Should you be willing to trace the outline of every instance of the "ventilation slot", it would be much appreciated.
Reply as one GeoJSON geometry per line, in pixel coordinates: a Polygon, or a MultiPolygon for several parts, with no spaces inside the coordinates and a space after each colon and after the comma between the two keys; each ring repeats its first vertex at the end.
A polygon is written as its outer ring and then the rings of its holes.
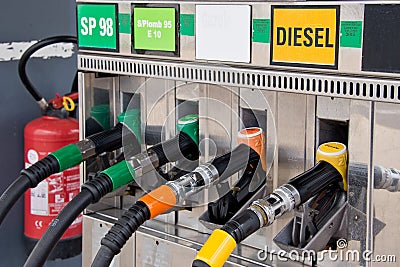
{"type": "Polygon", "coordinates": [[[400,103],[400,81],[394,80],[382,80],[370,78],[356,78],[326,75],[320,74],[311,74],[293,73],[267,70],[233,69],[229,67],[218,67],[181,63],[164,62],[123,58],[117,58],[83,55],[78,55],[79,70],[98,72],[107,72],[125,75],[135,75],[160,78],[194,82],[201,82],[221,84],[229,86],[255,88],[286,92],[293,92],[334,97],[340,97],[400,103]]]}

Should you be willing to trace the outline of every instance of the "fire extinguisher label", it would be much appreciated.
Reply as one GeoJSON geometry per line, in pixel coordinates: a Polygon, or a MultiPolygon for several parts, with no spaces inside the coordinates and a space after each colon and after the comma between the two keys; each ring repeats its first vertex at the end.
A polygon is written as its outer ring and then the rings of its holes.
{"type": "Polygon", "coordinates": [[[39,156],[36,150],[32,149],[30,149],[27,153],[27,159],[30,164],[33,164],[37,162],[39,158],[39,156]]]}
{"type": "Polygon", "coordinates": [[[48,207],[48,185],[47,181],[41,181],[36,188],[31,189],[30,200],[31,198],[31,214],[40,215],[44,215],[44,216],[49,214],[48,207]]]}
{"type": "MultiPolygon", "coordinates": [[[[36,188],[31,189],[28,193],[30,197],[26,197],[26,211],[28,211],[25,222],[26,224],[25,231],[25,235],[36,239],[40,238],[51,222],[68,203],[70,201],[80,192],[80,183],[79,166],[75,166],[62,172],[54,174],[38,184],[36,188]]],[[[63,235],[63,238],[73,237],[80,233],[82,225],[82,215],[79,216],[63,235]]],[[[27,162],[24,167],[28,167],[32,164],[27,162]]]]}

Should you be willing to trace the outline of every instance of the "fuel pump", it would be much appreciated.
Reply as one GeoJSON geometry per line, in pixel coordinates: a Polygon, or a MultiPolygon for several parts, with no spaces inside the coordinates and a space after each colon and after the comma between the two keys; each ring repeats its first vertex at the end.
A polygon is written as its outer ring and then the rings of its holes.
{"type": "Polygon", "coordinates": [[[222,195],[218,200],[209,203],[207,211],[199,218],[200,222],[211,229],[215,229],[215,225],[223,225],[245,206],[245,204],[262,196],[266,185],[266,138],[262,128],[258,127],[249,127],[239,131],[237,139],[239,144],[244,143],[257,150],[257,151],[260,156],[260,161],[256,168],[246,168],[238,182],[234,184],[230,190],[222,195]]]}
{"type": "Polygon", "coordinates": [[[220,229],[215,230],[198,253],[192,265],[197,267],[204,266],[218,267],[223,265],[237,244],[262,227],[271,225],[275,219],[292,210],[328,188],[337,186],[339,183],[343,183],[343,188],[347,190],[347,149],[345,145],[340,143],[331,142],[323,144],[318,148],[316,158],[318,163],[314,167],[290,180],[285,184],[277,188],[269,195],[252,203],[249,208],[237,215],[229,221],[220,229]]]}
{"type": "Polygon", "coordinates": [[[243,135],[238,141],[239,145],[230,152],[216,158],[210,162],[199,166],[192,172],[181,177],[174,181],[170,181],[147,194],[143,196],[122,216],[101,241],[102,245],[95,258],[92,264],[92,267],[109,266],[114,256],[118,254],[126,242],[132,235],[144,222],[172,209],[175,206],[182,205],[197,193],[215,184],[223,181],[241,169],[246,168],[245,173],[246,177],[250,171],[253,175],[261,158],[264,158],[264,152],[265,148],[262,135],[262,130],[253,128],[244,130],[250,140],[244,140],[243,135]],[[251,138],[257,136],[256,140],[251,138]]]}
{"type": "MultiPolygon", "coordinates": [[[[294,218],[281,230],[273,240],[281,249],[288,251],[298,251],[301,256],[304,251],[314,251],[315,253],[329,247],[336,247],[337,241],[347,235],[348,224],[347,215],[351,209],[351,214],[357,214],[357,221],[359,229],[365,229],[367,217],[365,212],[349,205],[348,204],[345,192],[336,187],[323,191],[302,205],[298,206],[295,210],[294,218]]],[[[387,168],[377,165],[374,168],[374,189],[383,189],[392,192],[399,192],[399,184],[400,172],[393,168],[387,168]]],[[[363,163],[353,162],[348,164],[348,178],[355,182],[361,188],[366,188],[368,180],[368,165],[363,163]]],[[[385,224],[376,218],[374,218],[374,235],[378,234],[383,228],[385,224]]],[[[360,199],[365,197],[361,189],[353,198],[360,199]]],[[[350,239],[361,241],[357,234],[352,234],[350,239]]]]}

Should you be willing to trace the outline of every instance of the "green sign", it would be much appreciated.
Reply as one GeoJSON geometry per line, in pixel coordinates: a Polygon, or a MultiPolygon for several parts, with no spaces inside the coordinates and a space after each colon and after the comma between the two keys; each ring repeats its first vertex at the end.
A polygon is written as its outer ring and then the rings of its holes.
{"type": "Polygon", "coordinates": [[[195,25],[194,23],[195,19],[195,15],[193,14],[180,14],[180,31],[181,35],[188,36],[194,36],[195,34],[195,25]]]}
{"type": "Polygon", "coordinates": [[[131,15],[129,14],[120,14],[122,13],[118,14],[119,20],[119,32],[122,33],[131,34],[131,15]]]}
{"type": "Polygon", "coordinates": [[[340,32],[340,46],[342,47],[346,47],[361,48],[362,38],[362,21],[341,21],[340,32]]]}
{"type": "Polygon", "coordinates": [[[117,50],[118,31],[117,30],[117,8],[115,4],[77,4],[78,45],[81,47],[104,49],[113,50],[117,50]]]}
{"type": "Polygon", "coordinates": [[[270,19],[253,19],[253,33],[252,38],[253,42],[266,43],[270,43],[270,19]]]}
{"type": "Polygon", "coordinates": [[[175,16],[176,12],[175,8],[138,7],[134,7],[133,14],[133,42],[135,50],[151,50],[162,51],[175,52],[176,48],[176,18],[175,16]]]}

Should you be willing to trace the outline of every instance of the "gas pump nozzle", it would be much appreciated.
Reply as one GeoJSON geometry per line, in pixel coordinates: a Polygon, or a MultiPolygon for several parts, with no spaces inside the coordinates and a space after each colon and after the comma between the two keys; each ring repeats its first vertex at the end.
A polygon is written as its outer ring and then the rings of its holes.
{"type": "Polygon", "coordinates": [[[269,195],[262,199],[255,201],[250,207],[233,218],[220,229],[214,231],[197,255],[192,266],[207,266],[218,267],[222,266],[238,243],[239,243],[261,227],[271,225],[275,219],[292,210],[325,190],[342,182],[345,190],[347,189],[347,181],[346,177],[347,169],[347,149],[345,145],[340,143],[330,142],[321,145],[317,151],[317,163],[314,167],[290,180],[285,184],[277,188],[269,195]]]}

